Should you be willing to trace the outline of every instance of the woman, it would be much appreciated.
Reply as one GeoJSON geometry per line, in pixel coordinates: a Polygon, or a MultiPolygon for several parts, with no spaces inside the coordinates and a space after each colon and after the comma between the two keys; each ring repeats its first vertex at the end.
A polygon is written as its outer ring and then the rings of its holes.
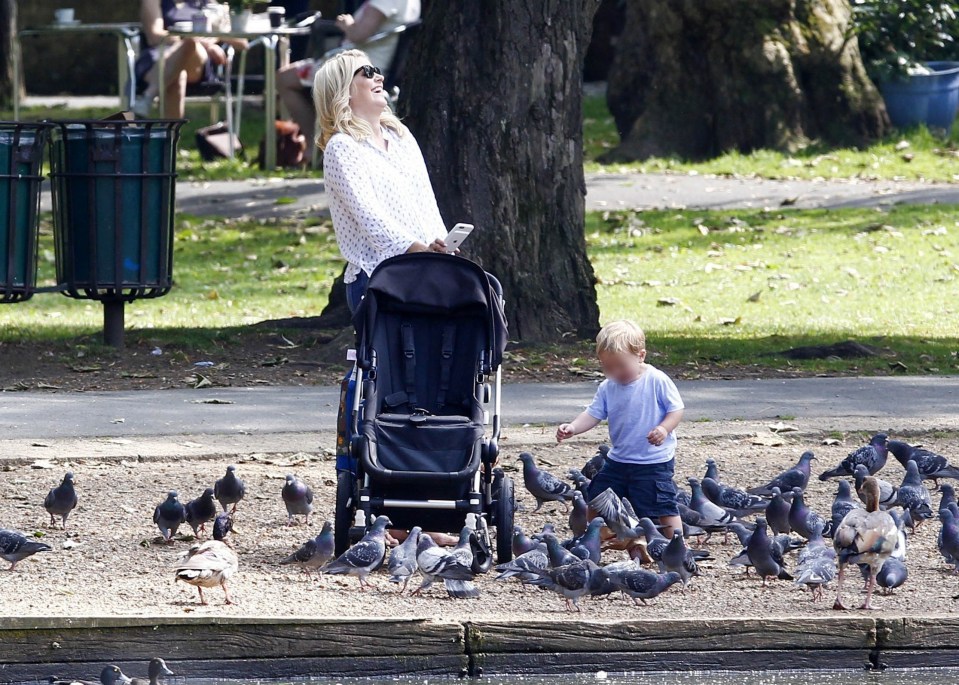
{"type": "MultiPolygon", "coordinates": [[[[139,90],[144,91],[136,99],[132,110],[139,116],[147,116],[160,90],[158,69],[159,53],[162,45],[164,50],[164,110],[161,114],[165,119],[184,118],[186,89],[188,83],[215,80],[214,67],[226,63],[226,53],[214,38],[187,37],[168,44],[169,28],[177,22],[192,22],[193,16],[209,4],[208,0],[141,0],[141,52],[135,64],[135,73],[139,90]]],[[[240,49],[246,47],[246,41],[229,41],[240,49]]]]}
{"type": "Polygon", "coordinates": [[[442,238],[447,232],[438,208],[422,154],[411,133],[390,110],[381,72],[370,64],[366,54],[358,50],[349,50],[336,55],[322,65],[315,77],[313,93],[319,131],[315,144],[324,151],[324,178],[338,246],[348,264],[344,275],[349,309],[354,312],[365,290],[369,275],[380,262],[398,254],[421,251],[446,252],[446,244],[442,238]]]}

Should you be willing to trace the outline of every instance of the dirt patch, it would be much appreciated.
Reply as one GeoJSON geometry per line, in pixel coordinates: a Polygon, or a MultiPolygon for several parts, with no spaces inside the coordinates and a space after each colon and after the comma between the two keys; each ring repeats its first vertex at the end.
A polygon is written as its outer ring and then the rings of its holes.
{"type": "MultiPolygon", "coordinates": [[[[400,596],[381,571],[371,578],[380,591],[359,592],[355,579],[332,577],[317,581],[276,563],[319,530],[324,520],[331,518],[334,495],[334,462],[325,452],[275,455],[253,454],[232,459],[249,492],[239,507],[233,543],[240,559],[240,570],[231,587],[237,604],[227,607],[219,590],[209,591],[210,607],[198,606],[195,588],[173,582],[172,564],[191,542],[182,537],[173,545],[160,544],[151,518],[153,509],[169,489],[177,489],[184,500],[195,497],[224,473],[227,460],[200,460],[180,454],[161,461],[91,459],[78,452],[57,461],[51,470],[10,463],[0,466],[0,525],[29,532],[40,531],[55,550],[26,560],[0,584],[0,614],[9,616],[58,615],[228,615],[243,616],[434,617],[454,612],[457,618],[560,618],[567,615],[558,596],[514,583],[494,581],[492,574],[478,578],[481,599],[452,602],[438,585],[421,597],[400,596]],[[280,491],[285,473],[296,472],[314,488],[317,508],[310,526],[287,527],[280,491]],[[66,532],[50,527],[41,504],[44,496],[68,468],[75,473],[80,501],[66,532]]],[[[780,580],[763,589],[758,579],[726,564],[740,547],[716,535],[708,546],[714,558],[701,564],[702,573],[685,593],[674,588],[642,609],[621,598],[582,601],[583,617],[605,620],[644,617],[712,617],[831,614],[831,591],[826,602],[813,603],[807,591],[780,580]]],[[[787,437],[785,446],[756,446],[733,424],[726,433],[713,423],[710,436],[683,437],[677,457],[677,481],[702,473],[706,457],[718,460],[724,481],[742,486],[753,485],[793,463],[807,447],[816,451],[815,474],[836,464],[859,440],[859,436],[842,445],[822,446],[818,436],[787,437]]],[[[882,614],[913,615],[955,613],[958,583],[935,550],[939,524],[931,520],[911,538],[908,554],[909,580],[894,596],[876,598],[882,614]]],[[[560,446],[543,446],[544,429],[529,428],[508,430],[501,463],[521,482],[515,458],[528,445],[544,467],[557,474],[582,463],[604,436],[601,431],[560,446]]],[[[551,521],[564,533],[568,530],[562,506],[547,506],[533,515],[534,502],[519,483],[517,522],[530,532],[551,521]]],[[[812,479],[807,500],[817,510],[827,515],[837,485],[812,479]]],[[[929,435],[914,439],[945,455],[959,455],[959,437],[929,435]]],[[[897,483],[904,471],[892,461],[880,475],[897,483]]],[[[851,602],[862,584],[854,577],[846,588],[851,602]]],[[[604,552],[604,562],[621,558],[622,552],[604,552]]]]}

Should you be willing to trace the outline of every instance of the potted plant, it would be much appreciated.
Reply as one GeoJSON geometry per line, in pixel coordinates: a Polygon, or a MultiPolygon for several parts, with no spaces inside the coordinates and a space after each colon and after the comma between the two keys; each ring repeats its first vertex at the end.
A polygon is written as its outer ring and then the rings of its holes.
{"type": "Polygon", "coordinates": [[[252,13],[253,8],[257,0],[227,0],[227,4],[230,9],[230,21],[231,31],[238,32],[243,32],[247,30],[247,24],[252,13]]]}
{"type": "Polygon", "coordinates": [[[858,37],[860,51],[867,71],[882,93],[892,124],[900,128],[921,124],[934,128],[949,129],[959,108],[959,49],[954,39],[959,33],[959,18],[954,3],[932,0],[853,0],[853,29],[858,37]]]}

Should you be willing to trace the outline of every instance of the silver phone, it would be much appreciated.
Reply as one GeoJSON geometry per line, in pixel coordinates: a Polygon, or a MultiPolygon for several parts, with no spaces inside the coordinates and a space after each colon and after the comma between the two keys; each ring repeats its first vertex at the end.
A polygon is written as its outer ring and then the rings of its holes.
{"type": "Polygon", "coordinates": [[[447,253],[451,253],[455,252],[470,234],[474,227],[472,224],[460,223],[456,223],[449,232],[444,240],[446,244],[446,249],[447,253]]]}

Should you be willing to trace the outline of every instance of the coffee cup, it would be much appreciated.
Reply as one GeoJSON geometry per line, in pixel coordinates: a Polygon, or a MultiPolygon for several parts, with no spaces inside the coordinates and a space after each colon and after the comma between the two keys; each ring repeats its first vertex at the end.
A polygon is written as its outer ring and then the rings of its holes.
{"type": "Polygon", "coordinates": [[[75,19],[75,12],[73,8],[63,8],[55,10],[54,15],[56,23],[66,24],[73,23],[75,19]]]}
{"type": "Polygon", "coordinates": [[[209,18],[205,12],[196,12],[192,18],[192,31],[200,33],[208,31],[209,27],[209,18]]]}
{"type": "Polygon", "coordinates": [[[269,6],[267,10],[271,27],[276,28],[281,26],[285,17],[285,8],[281,6],[269,6]]]}

